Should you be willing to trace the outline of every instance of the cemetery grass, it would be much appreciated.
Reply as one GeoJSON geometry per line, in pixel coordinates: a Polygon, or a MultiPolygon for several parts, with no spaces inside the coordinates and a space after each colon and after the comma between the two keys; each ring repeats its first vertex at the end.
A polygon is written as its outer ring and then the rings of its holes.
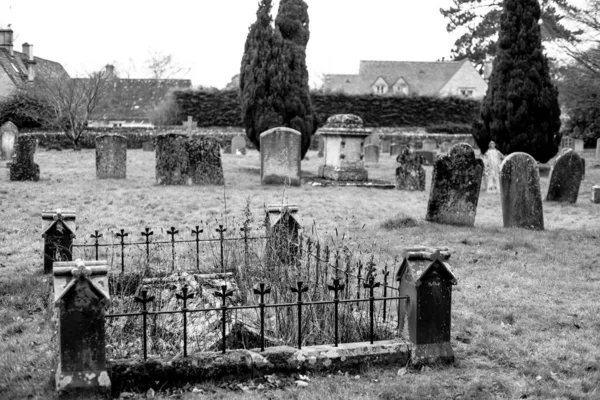
{"type": "MultiPolygon", "coordinates": [[[[95,180],[94,151],[39,151],[35,156],[41,170],[40,182],[10,182],[3,166],[0,183],[0,399],[52,397],[51,378],[56,362],[56,343],[49,277],[42,274],[41,210],[61,208],[77,210],[78,237],[83,237],[96,229],[192,227],[202,220],[232,226],[243,219],[243,208],[249,204],[256,223],[263,217],[263,204],[288,202],[300,205],[299,219],[305,229],[324,240],[329,237],[383,256],[399,256],[404,247],[415,245],[448,246],[452,251],[451,264],[460,281],[453,291],[452,342],[457,362],[451,367],[370,369],[309,376],[308,387],[295,388],[294,377],[280,377],[282,386],[256,390],[249,381],[236,388],[249,388],[247,392],[224,389],[220,383],[195,384],[196,394],[189,389],[181,398],[418,399],[600,399],[600,235],[600,208],[589,201],[592,185],[600,182],[600,171],[591,155],[587,157],[587,169],[577,205],[544,202],[545,232],[503,228],[499,195],[481,193],[474,229],[433,224],[424,221],[432,169],[427,167],[427,192],[412,192],[345,187],[319,187],[305,183],[300,187],[261,187],[258,152],[252,151],[245,157],[223,155],[226,187],[159,187],[154,182],[154,154],[136,150],[128,151],[127,180],[95,180]]],[[[393,181],[394,160],[384,154],[379,165],[368,166],[370,178],[393,181]]],[[[321,161],[314,151],[301,166],[308,182],[321,161]]],[[[542,178],[542,195],[546,193],[549,178],[542,178]]],[[[169,392],[156,395],[167,399],[169,392]]]]}

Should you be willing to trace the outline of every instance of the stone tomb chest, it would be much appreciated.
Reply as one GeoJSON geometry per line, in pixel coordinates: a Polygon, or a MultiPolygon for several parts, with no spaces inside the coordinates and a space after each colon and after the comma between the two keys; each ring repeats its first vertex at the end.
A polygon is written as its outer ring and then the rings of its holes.
{"type": "Polygon", "coordinates": [[[365,139],[371,134],[371,130],[363,128],[363,122],[361,118],[352,114],[339,114],[330,117],[324,127],[319,130],[319,134],[325,139],[325,164],[319,167],[319,176],[328,179],[339,181],[365,181],[369,178],[363,162],[365,139]]]}

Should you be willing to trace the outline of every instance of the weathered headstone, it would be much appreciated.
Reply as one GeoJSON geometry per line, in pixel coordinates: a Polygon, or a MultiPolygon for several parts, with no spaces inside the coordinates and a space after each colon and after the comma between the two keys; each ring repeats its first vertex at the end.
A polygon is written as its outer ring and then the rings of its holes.
{"type": "Polygon", "coordinates": [[[423,141],[422,149],[420,150],[436,152],[435,151],[437,150],[437,143],[435,140],[429,139],[427,139],[423,141]]]}
{"type": "Polygon", "coordinates": [[[238,152],[242,149],[246,150],[246,140],[244,136],[238,135],[232,139],[231,150],[232,154],[238,154],[238,152]]]}
{"type": "Polygon", "coordinates": [[[232,149],[230,144],[229,144],[224,147],[223,152],[225,154],[232,154],[232,149]]]}
{"type": "Polygon", "coordinates": [[[414,149],[408,146],[404,146],[403,150],[396,160],[399,165],[396,169],[396,189],[400,190],[419,191],[425,191],[426,176],[424,168],[422,167],[423,161],[422,157],[415,153],[414,149]]]}
{"type": "Polygon", "coordinates": [[[189,174],[189,159],[187,146],[188,140],[187,135],[179,133],[163,133],[156,136],[156,176],[157,184],[162,185],[184,185],[188,184],[189,174]]]}
{"type": "Polygon", "coordinates": [[[9,121],[0,126],[0,159],[11,161],[12,157],[15,152],[15,143],[19,133],[18,129],[14,123],[9,121]]]}
{"type": "Polygon", "coordinates": [[[110,301],[108,282],[108,267],[106,261],[85,261],[77,260],[73,262],[56,262],[54,270],[54,301],[58,311],[58,326],[59,362],[56,372],[55,385],[58,392],[67,392],[74,391],[83,398],[94,397],[92,393],[108,394],[111,384],[107,369],[105,334],[105,308],[110,301]]]}
{"type": "Polygon", "coordinates": [[[496,149],[496,144],[492,141],[490,141],[488,151],[483,155],[484,171],[482,182],[482,190],[485,190],[489,193],[499,193],[500,189],[500,184],[499,180],[500,176],[500,169],[504,156],[501,152],[496,149]]]}
{"type": "Polygon", "coordinates": [[[442,153],[446,153],[450,150],[451,146],[450,142],[446,141],[445,141],[440,144],[440,152],[442,153]]]}
{"type": "Polygon", "coordinates": [[[371,144],[369,145],[365,145],[364,148],[364,162],[367,163],[379,163],[380,150],[379,146],[371,144]]]}
{"type": "Polygon", "coordinates": [[[401,144],[396,143],[392,143],[390,146],[390,155],[391,157],[398,156],[400,153],[402,146],[401,144]]]}
{"type": "Polygon", "coordinates": [[[45,275],[53,272],[53,264],[57,261],[72,261],[72,245],[73,241],[76,236],[76,214],[73,210],[59,210],[45,211],[42,212],[42,237],[44,241],[43,255],[44,271],[45,275]]]}
{"type": "Polygon", "coordinates": [[[267,258],[268,262],[274,262],[277,264],[280,262],[287,264],[293,263],[297,257],[299,249],[299,232],[300,226],[295,216],[299,209],[297,205],[268,205],[266,211],[266,233],[268,238],[267,243],[267,258]]]}
{"type": "Polygon", "coordinates": [[[568,149],[564,149],[557,159],[551,171],[548,190],[546,201],[552,201],[576,203],[580,187],[583,174],[583,162],[581,157],[574,150],[568,149]]]}
{"type": "Polygon", "coordinates": [[[537,230],[544,230],[543,211],[539,177],[535,159],[531,155],[521,152],[515,152],[506,157],[501,166],[500,179],[500,186],[503,220],[504,227],[518,227],[537,230]]]}
{"type": "Polygon", "coordinates": [[[465,143],[460,143],[452,147],[449,154],[438,158],[434,164],[431,189],[426,217],[428,221],[447,224],[473,226],[475,219],[483,171],[483,161],[475,158],[474,148],[465,143]]]}
{"type": "Polygon", "coordinates": [[[364,146],[370,145],[374,145],[379,147],[381,145],[381,141],[379,133],[375,132],[371,134],[365,139],[364,146]]]}
{"type": "Polygon", "coordinates": [[[98,179],[126,179],[127,153],[127,140],[125,136],[114,134],[104,134],[106,135],[97,136],[95,140],[96,144],[96,175],[98,179]]]}
{"type": "Polygon", "coordinates": [[[364,140],[372,131],[364,128],[362,119],[356,115],[350,114],[340,114],[329,117],[325,126],[319,129],[319,134],[325,138],[325,157],[324,164],[319,167],[318,176],[337,181],[364,181],[368,180],[368,173],[364,166],[364,140]]]}
{"type": "Polygon", "coordinates": [[[421,156],[425,165],[433,165],[433,164],[435,160],[436,153],[434,151],[426,150],[416,150],[415,152],[421,156]]]}
{"type": "Polygon", "coordinates": [[[574,140],[573,149],[574,151],[582,153],[584,150],[584,141],[581,139],[576,139],[574,140]]]}
{"type": "Polygon", "coordinates": [[[194,137],[189,139],[188,146],[189,172],[191,176],[192,185],[204,185],[208,184],[219,185],[224,185],[224,178],[219,143],[216,139],[199,137],[194,137]]]}
{"type": "Polygon", "coordinates": [[[381,154],[388,154],[390,153],[391,143],[389,140],[382,139],[381,142],[381,154]]]}
{"type": "Polygon", "coordinates": [[[293,186],[300,186],[301,182],[300,178],[301,148],[301,133],[293,129],[282,127],[276,127],[261,133],[260,138],[261,178],[261,184],[287,184],[293,186]]]}
{"type": "Polygon", "coordinates": [[[600,186],[596,185],[595,184],[592,188],[592,191],[591,200],[593,203],[600,204],[600,186]]]}
{"type": "Polygon", "coordinates": [[[155,144],[153,140],[149,140],[147,141],[142,143],[142,150],[145,151],[155,151],[155,144]]]}
{"type": "Polygon", "coordinates": [[[40,176],[40,170],[39,165],[34,162],[34,156],[37,144],[35,137],[34,136],[27,134],[18,135],[16,140],[15,153],[13,157],[13,162],[10,163],[10,181],[38,181],[40,176]]]}

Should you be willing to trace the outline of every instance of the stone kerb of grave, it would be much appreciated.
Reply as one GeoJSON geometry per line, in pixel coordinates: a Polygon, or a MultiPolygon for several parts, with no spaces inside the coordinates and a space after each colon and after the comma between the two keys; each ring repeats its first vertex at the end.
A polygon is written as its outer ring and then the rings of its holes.
{"type": "Polygon", "coordinates": [[[224,176],[220,151],[220,143],[215,139],[211,138],[193,137],[188,140],[188,146],[189,172],[191,176],[192,185],[204,185],[208,184],[217,185],[224,185],[224,176]]]}
{"type": "Polygon", "coordinates": [[[562,153],[558,156],[551,170],[548,191],[546,199],[548,201],[576,203],[583,175],[583,160],[573,149],[563,149],[562,153]]]}
{"type": "Polygon", "coordinates": [[[95,138],[96,146],[96,175],[98,179],[126,179],[127,154],[127,141],[126,137],[118,134],[104,134],[95,138]]]}
{"type": "Polygon", "coordinates": [[[325,139],[324,165],[320,166],[318,176],[337,181],[364,181],[368,180],[368,175],[367,171],[364,167],[364,149],[365,139],[371,134],[371,130],[363,127],[363,121],[359,116],[351,114],[340,114],[329,117],[324,127],[319,129],[319,134],[325,139]]]}
{"type": "Polygon", "coordinates": [[[284,127],[275,127],[260,134],[261,184],[287,184],[293,186],[300,186],[301,182],[300,176],[301,150],[301,133],[293,129],[284,127]]]}
{"type": "Polygon", "coordinates": [[[449,154],[438,158],[434,164],[431,188],[426,218],[429,221],[447,224],[470,226],[474,225],[483,171],[483,161],[476,158],[473,148],[468,144],[460,143],[453,146],[449,154]]]}
{"type": "Polygon", "coordinates": [[[11,161],[14,153],[14,149],[16,140],[19,134],[18,129],[15,124],[9,121],[0,126],[0,159],[11,161]]]}
{"type": "Polygon", "coordinates": [[[483,155],[484,171],[481,189],[489,193],[499,193],[500,189],[500,169],[504,156],[501,152],[496,149],[495,143],[492,140],[489,144],[489,150],[483,155]]]}
{"type": "Polygon", "coordinates": [[[505,158],[501,166],[500,179],[500,186],[503,220],[504,227],[518,227],[537,230],[543,230],[544,226],[542,201],[540,187],[539,175],[535,159],[531,155],[521,152],[517,152],[511,154],[505,158]]]}
{"type": "Polygon", "coordinates": [[[422,156],[416,153],[412,147],[405,145],[397,159],[398,166],[396,169],[396,189],[400,190],[419,191],[425,191],[426,175],[423,166],[423,160],[422,156]]]}
{"type": "Polygon", "coordinates": [[[36,139],[31,135],[26,134],[17,136],[16,145],[16,150],[14,160],[10,165],[10,181],[38,181],[40,177],[40,170],[39,165],[34,162],[34,156],[37,145],[36,139]]]}

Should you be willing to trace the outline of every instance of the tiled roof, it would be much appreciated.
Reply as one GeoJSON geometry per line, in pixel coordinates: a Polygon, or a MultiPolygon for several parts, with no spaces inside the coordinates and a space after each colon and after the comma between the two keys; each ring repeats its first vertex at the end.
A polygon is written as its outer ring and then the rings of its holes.
{"type": "Polygon", "coordinates": [[[106,91],[101,102],[92,115],[90,119],[97,120],[123,120],[127,121],[138,120],[148,120],[150,111],[163,100],[166,98],[169,91],[176,89],[187,89],[191,87],[191,80],[181,79],[128,79],[110,78],[106,86],[106,91]]]}
{"type": "Polygon", "coordinates": [[[402,77],[408,83],[411,94],[424,95],[437,95],[444,86],[467,60],[459,61],[429,62],[394,61],[370,61],[360,60],[359,75],[325,75],[324,90],[341,91],[351,94],[372,93],[372,86],[379,77],[384,79],[390,88],[402,77]]]}
{"type": "MultiPolygon", "coordinates": [[[[11,56],[8,50],[4,48],[0,48],[0,65],[2,68],[16,85],[19,85],[28,82],[28,77],[27,66],[28,56],[22,52],[13,51],[13,56],[11,56]]],[[[44,78],[53,77],[69,77],[69,75],[60,63],[34,56],[35,65],[34,66],[35,76],[44,78]]]]}

